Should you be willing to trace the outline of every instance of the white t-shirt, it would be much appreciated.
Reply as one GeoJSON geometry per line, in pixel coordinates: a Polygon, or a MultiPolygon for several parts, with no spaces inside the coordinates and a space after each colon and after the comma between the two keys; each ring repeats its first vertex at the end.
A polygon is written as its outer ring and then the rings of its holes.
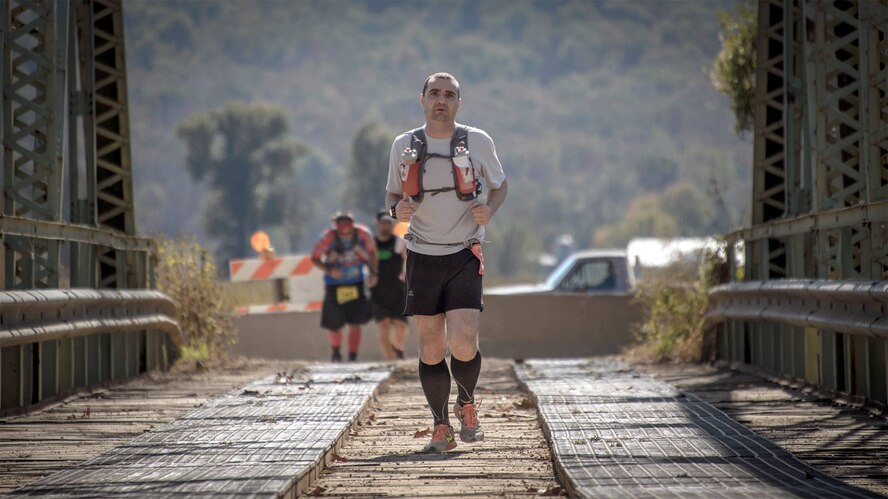
{"type": "MultiPolygon", "coordinates": [[[[418,205],[410,222],[409,233],[421,240],[439,244],[421,244],[414,241],[408,241],[408,249],[413,252],[435,256],[454,254],[464,249],[461,243],[474,237],[484,241],[485,228],[475,223],[470,210],[473,202],[460,200],[454,190],[440,193],[425,193],[423,201],[418,205]]],[[[479,173],[484,190],[499,189],[505,179],[503,168],[497,156],[495,146],[489,135],[481,129],[468,127],[467,147],[474,167],[479,173]]],[[[423,177],[423,189],[428,190],[454,186],[454,182],[451,163],[445,158],[430,158],[426,161],[423,177]]],[[[408,131],[398,136],[393,143],[390,159],[388,180],[386,190],[401,197],[402,187],[399,165],[401,161],[400,154],[406,148],[411,146],[411,133],[408,131]]],[[[427,143],[426,152],[451,156],[450,139],[435,139],[426,135],[427,143]]]]}

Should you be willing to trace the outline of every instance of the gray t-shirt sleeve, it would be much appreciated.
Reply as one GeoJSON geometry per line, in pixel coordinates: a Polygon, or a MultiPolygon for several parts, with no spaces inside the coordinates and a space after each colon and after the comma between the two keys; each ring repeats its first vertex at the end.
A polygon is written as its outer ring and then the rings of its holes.
{"type": "Polygon", "coordinates": [[[390,159],[388,177],[386,188],[387,192],[400,195],[402,192],[402,183],[399,170],[400,158],[400,154],[404,148],[402,145],[404,136],[403,134],[395,138],[393,143],[390,155],[390,159]]]}
{"type": "Polygon", "coordinates": [[[488,189],[499,189],[505,179],[504,170],[498,158],[493,140],[487,133],[481,130],[475,129],[474,131],[476,135],[469,141],[471,154],[474,162],[481,163],[475,167],[479,168],[483,182],[488,189]]]}

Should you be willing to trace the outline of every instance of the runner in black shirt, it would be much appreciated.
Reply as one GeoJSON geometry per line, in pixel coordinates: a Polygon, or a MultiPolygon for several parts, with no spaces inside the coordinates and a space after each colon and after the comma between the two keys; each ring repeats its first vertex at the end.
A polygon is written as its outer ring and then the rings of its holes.
{"type": "Polygon", "coordinates": [[[377,322],[380,334],[380,346],[383,356],[388,360],[404,358],[404,343],[407,331],[407,318],[404,314],[405,302],[404,283],[407,248],[404,240],[393,233],[395,220],[384,210],[377,215],[376,239],[379,275],[377,286],[371,288],[371,299],[374,317],[377,322]]]}

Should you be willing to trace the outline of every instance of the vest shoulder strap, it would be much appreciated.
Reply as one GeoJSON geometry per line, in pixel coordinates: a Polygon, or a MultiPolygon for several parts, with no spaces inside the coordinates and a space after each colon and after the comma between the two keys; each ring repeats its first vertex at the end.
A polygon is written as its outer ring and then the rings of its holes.
{"type": "Polygon", "coordinates": [[[426,135],[423,127],[419,127],[410,132],[411,140],[411,148],[417,152],[418,158],[422,159],[426,151],[426,135]]]}
{"type": "MultiPolygon", "coordinates": [[[[411,148],[416,150],[419,158],[423,158],[426,152],[427,138],[423,127],[419,127],[410,132],[411,140],[411,148]]],[[[468,127],[460,125],[455,128],[450,144],[450,152],[452,156],[456,148],[461,145],[468,150],[468,127]]]]}
{"type": "Polygon", "coordinates": [[[468,149],[468,127],[460,125],[455,127],[454,133],[451,139],[450,150],[451,148],[451,155],[453,155],[457,147],[461,145],[467,149],[468,149]]]}

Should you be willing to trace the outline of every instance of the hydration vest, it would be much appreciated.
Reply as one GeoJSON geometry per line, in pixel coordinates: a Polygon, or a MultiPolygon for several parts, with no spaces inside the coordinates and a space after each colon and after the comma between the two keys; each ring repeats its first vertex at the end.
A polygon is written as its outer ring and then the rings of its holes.
{"type": "MultiPolygon", "coordinates": [[[[334,230],[335,238],[333,246],[333,252],[337,253],[341,255],[345,253],[346,249],[345,244],[338,231],[334,230]]],[[[356,226],[352,231],[351,243],[350,250],[356,250],[359,242],[358,230],[356,226]]]]}
{"type": "Polygon", "coordinates": [[[449,156],[427,152],[426,134],[423,128],[417,128],[411,132],[411,146],[401,154],[400,172],[403,192],[407,193],[415,202],[422,202],[425,192],[434,195],[454,190],[459,200],[469,201],[478,197],[481,192],[481,184],[469,154],[467,146],[468,142],[468,129],[464,126],[457,126],[451,139],[449,156]],[[426,161],[430,158],[440,158],[450,160],[453,176],[453,186],[436,189],[425,189],[423,185],[423,176],[426,161]]]}

